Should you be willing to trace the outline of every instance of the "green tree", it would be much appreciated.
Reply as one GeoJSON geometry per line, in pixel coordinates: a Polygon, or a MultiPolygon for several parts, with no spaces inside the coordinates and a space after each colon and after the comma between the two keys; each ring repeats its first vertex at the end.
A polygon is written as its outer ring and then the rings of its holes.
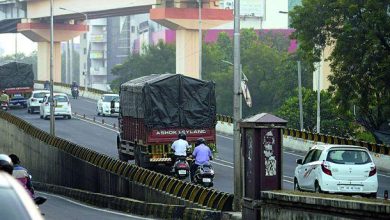
{"type": "MultiPolygon", "coordinates": [[[[325,91],[321,91],[321,100],[320,104],[321,114],[321,133],[326,134],[347,137],[352,137],[357,127],[354,121],[351,113],[346,114],[340,110],[337,106],[336,100],[333,98],[331,93],[325,91]]],[[[302,90],[304,129],[311,132],[315,131],[317,122],[317,92],[312,90],[303,88],[302,90]]],[[[298,101],[297,90],[295,90],[295,95],[286,100],[278,110],[277,115],[287,120],[289,128],[300,129],[299,120],[299,105],[298,101]]]]}
{"type": "Polygon", "coordinates": [[[355,104],[358,108],[358,120],[369,130],[375,130],[390,119],[390,19],[389,12],[390,4],[388,0],[368,1],[345,0],[341,1],[335,0],[302,0],[302,6],[296,6],[291,13],[291,26],[296,29],[294,35],[298,40],[305,59],[312,62],[319,61],[323,50],[325,46],[332,46],[333,50],[329,58],[333,75],[328,78],[332,84],[330,90],[334,93],[336,102],[341,110],[348,111],[355,104]]]}

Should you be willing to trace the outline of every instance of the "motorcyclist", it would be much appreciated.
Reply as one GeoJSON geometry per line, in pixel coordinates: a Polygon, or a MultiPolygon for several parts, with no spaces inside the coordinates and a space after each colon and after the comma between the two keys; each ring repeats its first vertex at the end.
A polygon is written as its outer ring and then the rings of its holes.
{"type": "Polygon", "coordinates": [[[189,143],[186,140],[186,134],[181,132],[181,133],[178,134],[178,140],[174,141],[171,147],[174,152],[172,172],[174,172],[175,162],[176,162],[178,158],[187,156],[187,151],[190,147],[189,143]]]}
{"type": "Polygon", "coordinates": [[[77,97],[78,95],[79,87],[77,83],[78,82],[73,81],[71,87],[71,92],[73,97],[77,97]],[[74,94],[75,93],[77,94],[74,94]]]}
{"type": "Polygon", "coordinates": [[[44,83],[44,89],[46,90],[50,90],[50,84],[48,80],[47,79],[44,83]]]}
{"type": "Polygon", "coordinates": [[[3,90],[1,95],[0,98],[0,103],[3,102],[9,103],[9,97],[5,90],[3,90]]]}
{"type": "Polygon", "coordinates": [[[194,151],[193,151],[192,155],[195,159],[195,160],[192,164],[190,170],[191,181],[193,182],[194,180],[194,175],[198,167],[201,165],[209,164],[209,161],[212,160],[212,153],[210,149],[206,144],[206,142],[204,138],[198,138],[196,142],[194,151]]]}
{"type": "Polygon", "coordinates": [[[18,156],[14,154],[10,154],[9,157],[11,158],[13,165],[13,170],[12,175],[20,182],[21,182],[24,187],[29,193],[33,198],[34,196],[34,189],[32,185],[30,174],[29,174],[27,169],[20,165],[20,160],[18,156]]]}
{"type": "Polygon", "coordinates": [[[11,175],[12,175],[13,169],[13,164],[11,159],[8,155],[4,154],[0,154],[0,170],[4,171],[10,174],[11,175]]]}

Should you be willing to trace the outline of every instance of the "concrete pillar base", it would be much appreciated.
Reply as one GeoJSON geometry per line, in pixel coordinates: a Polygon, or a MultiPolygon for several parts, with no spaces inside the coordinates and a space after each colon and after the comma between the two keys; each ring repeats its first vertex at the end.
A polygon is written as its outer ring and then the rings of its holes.
{"type": "MultiPolygon", "coordinates": [[[[46,42],[38,42],[38,46],[37,59],[38,59],[37,66],[37,80],[50,80],[50,43],[46,42]]],[[[61,43],[59,42],[54,42],[53,55],[53,81],[56,82],[61,82],[61,43]]]]}

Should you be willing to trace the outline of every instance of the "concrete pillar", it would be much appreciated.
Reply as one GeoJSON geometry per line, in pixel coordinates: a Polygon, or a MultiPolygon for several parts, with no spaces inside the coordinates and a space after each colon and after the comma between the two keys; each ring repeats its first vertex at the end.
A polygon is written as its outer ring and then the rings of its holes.
{"type": "MultiPolygon", "coordinates": [[[[196,78],[200,78],[199,73],[199,30],[199,10],[196,8],[155,8],[150,10],[150,19],[170,29],[176,30],[176,73],[180,73],[184,75],[196,78]]],[[[201,8],[202,30],[206,30],[229,22],[233,19],[233,15],[232,10],[218,9],[213,8],[207,5],[207,8],[201,8]]],[[[184,7],[188,5],[183,3],[185,2],[177,1],[181,4],[176,5],[176,7],[184,7]]]]}
{"type": "Polygon", "coordinates": [[[199,31],[195,30],[177,30],[176,33],[176,73],[180,73],[190,77],[199,78],[199,31]]]}
{"type": "MultiPolygon", "coordinates": [[[[37,80],[49,80],[50,78],[50,43],[48,42],[38,42],[37,61],[37,80]]],[[[54,42],[53,57],[54,65],[53,74],[53,78],[54,82],[61,82],[61,46],[60,42],[54,42]]]]}

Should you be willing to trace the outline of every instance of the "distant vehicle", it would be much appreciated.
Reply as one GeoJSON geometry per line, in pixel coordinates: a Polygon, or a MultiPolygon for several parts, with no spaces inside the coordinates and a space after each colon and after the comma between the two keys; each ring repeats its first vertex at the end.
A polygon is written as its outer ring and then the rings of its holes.
{"type": "Polygon", "coordinates": [[[298,165],[295,170],[294,185],[294,189],[299,190],[303,190],[319,192],[350,194],[358,194],[370,197],[376,198],[378,187],[378,182],[376,166],[375,166],[367,148],[349,145],[314,145],[308,152],[303,161],[300,159],[296,160],[298,165]]]}
{"type": "MultiPolygon", "coordinates": [[[[32,64],[29,64],[17,62],[11,62],[0,65],[0,91],[5,91],[11,98],[17,94],[20,94],[25,97],[29,97],[31,92],[33,91],[34,79],[34,74],[32,64]]],[[[20,102],[16,102],[17,105],[20,102]]]]}
{"type": "Polygon", "coordinates": [[[118,100],[118,102],[115,102],[115,107],[118,111],[116,112],[119,112],[119,95],[117,94],[103,94],[97,103],[97,113],[98,115],[107,116],[113,115],[115,112],[113,111],[112,113],[111,108],[111,101],[116,100],[118,100]]]}
{"type": "Polygon", "coordinates": [[[10,108],[9,107],[8,102],[4,101],[3,100],[0,104],[0,106],[1,110],[6,111],[10,108]]]}
{"type": "Polygon", "coordinates": [[[0,219],[24,219],[39,220],[43,219],[42,215],[34,202],[31,197],[19,182],[10,175],[4,172],[0,172],[0,215],[0,219]]]}
{"type": "Polygon", "coordinates": [[[10,98],[9,103],[9,108],[18,107],[26,108],[27,106],[27,100],[23,95],[19,94],[15,94],[10,98]]]}
{"type": "MultiPolygon", "coordinates": [[[[55,93],[53,94],[54,98],[54,105],[55,107],[54,116],[61,116],[65,118],[71,119],[72,115],[71,106],[68,96],[64,93],[55,93]]],[[[50,115],[50,94],[46,94],[42,101],[39,102],[41,103],[40,110],[40,117],[44,119],[49,119],[50,115]]]]}
{"type": "Polygon", "coordinates": [[[35,111],[40,109],[40,103],[38,102],[43,101],[44,96],[50,93],[50,91],[46,90],[36,90],[34,91],[33,91],[29,99],[27,99],[27,109],[28,113],[34,113],[35,111]]]}

